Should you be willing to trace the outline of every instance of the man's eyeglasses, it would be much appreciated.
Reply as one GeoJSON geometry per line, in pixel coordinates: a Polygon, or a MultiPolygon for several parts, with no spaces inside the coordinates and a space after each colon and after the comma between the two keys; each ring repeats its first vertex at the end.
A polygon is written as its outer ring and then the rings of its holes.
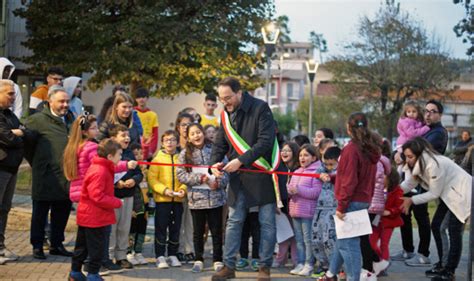
{"type": "Polygon", "coordinates": [[[235,95],[234,93],[234,95],[223,97],[219,97],[218,100],[222,103],[228,103],[235,95]]]}
{"type": "Polygon", "coordinates": [[[431,115],[439,113],[438,111],[434,110],[425,110],[424,114],[429,115],[431,115]]]}
{"type": "Polygon", "coordinates": [[[174,139],[164,139],[163,142],[166,143],[172,143],[177,142],[177,139],[173,138],[174,139]]]}

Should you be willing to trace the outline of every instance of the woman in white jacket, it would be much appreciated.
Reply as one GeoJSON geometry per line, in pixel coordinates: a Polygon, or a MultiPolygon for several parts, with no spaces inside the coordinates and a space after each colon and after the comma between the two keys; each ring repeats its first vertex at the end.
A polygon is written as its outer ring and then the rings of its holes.
{"type": "Polygon", "coordinates": [[[462,251],[462,236],[465,224],[470,215],[471,207],[472,177],[455,163],[447,157],[437,154],[426,140],[420,137],[418,137],[402,145],[403,154],[405,162],[404,170],[405,174],[405,181],[400,184],[405,193],[420,184],[427,192],[409,198],[405,198],[402,207],[406,214],[412,204],[416,205],[425,203],[439,198],[439,203],[436,211],[433,217],[431,228],[436,244],[440,261],[441,261],[443,254],[448,254],[448,262],[433,280],[454,280],[454,272],[459,263],[462,251]],[[449,253],[443,253],[442,244],[440,233],[440,227],[446,213],[450,213],[448,230],[450,239],[450,246],[449,253]]]}

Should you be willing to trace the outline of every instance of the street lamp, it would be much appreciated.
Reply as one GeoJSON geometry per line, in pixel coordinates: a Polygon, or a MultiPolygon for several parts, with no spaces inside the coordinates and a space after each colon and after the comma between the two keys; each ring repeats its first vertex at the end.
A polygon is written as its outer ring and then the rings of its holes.
{"type": "Polygon", "coordinates": [[[308,137],[312,137],[312,121],[313,101],[313,84],[319,64],[312,59],[311,59],[307,61],[306,62],[306,70],[307,70],[310,82],[310,95],[309,108],[308,127],[308,137]]]}
{"type": "Polygon", "coordinates": [[[276,28],[274,24],[272,23],[271,23],[261,29],[265,47],[265,53],[267,61],[267,66],[266,89],[266,101],[269,105],[270,104],[269,99],[270,85],[271,67],[271,57],[275,49],[276,42],[277,42],[280,31],[280,29],[276,28]]]}

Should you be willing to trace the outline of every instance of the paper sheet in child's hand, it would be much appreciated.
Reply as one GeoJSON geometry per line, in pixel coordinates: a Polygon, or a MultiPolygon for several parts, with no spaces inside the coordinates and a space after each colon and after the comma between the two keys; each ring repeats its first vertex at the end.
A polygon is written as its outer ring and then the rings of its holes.
{"type": "Polygon", "coordinates": [[[372,233],[372,229],[367,209],[362,210],[354,211],[345,213],[344,220],[340,220],[335,214],[334,216],[336,232],[337,239],[351,238],[366,235],[372,233]]]}
{"type": "Polygon", "coordinates": [[[114,175],[114,184],[116,184],[119,180],[123,178],[127,172],[125,171],[126,172],[122,172],[116,173],[114,175]]]}
{"type": "Polygon", "coordinates": [[[276,214],[275,218],[276,222],[276,230],[277,230],[276,234],[277,238],[277,242],[280,243],[294,236],[294,233],[290,223],[287,216],[283,213],[279,213],[281,214],[276,214]]]}
{"type": "MultiPolygon", "coordinates": [[[[193,167],[192,170],[193,173],[201,174],[205,174],[209,178],[211,182],[214,181],[215,181],[215,176],[208,173],[208,168],[200,167],[193,167]]],[[[194,186],[191,188],[200,189],[210,189],[210,186],[206,183],[202,183],[202,184],[194,186]]]]}

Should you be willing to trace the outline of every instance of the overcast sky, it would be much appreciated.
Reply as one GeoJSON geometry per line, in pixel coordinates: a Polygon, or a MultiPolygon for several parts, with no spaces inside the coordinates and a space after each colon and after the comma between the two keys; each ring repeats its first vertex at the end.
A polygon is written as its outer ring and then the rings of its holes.
{"type": "MultiPolygon", "coordinates": [[[[344,44],[355,39],[356,28],[359,18],[363,15],[368,15],[372,18],[384,0],[275,0],[276,10],[277,15],[286,15],[289,17],[290,35],[292,41],[303,42],[308,41],[310,31],[314,30],[318,33],[323,33],[328,43],[329,55],[339,54],[343,49],[344,44]]],[[[407,11],[418,20],[421,21],[427,30],[435,33],[438,37],[444,41],[446,49],[452,57],[468,59],[466,52],[467,44],[462,44],[462,39],[457,37],[453,31],[453,26],[465,15],[465,8],[461,5],[454,5],[452,0],[401,0],[401,9],[407,11]]]]}

